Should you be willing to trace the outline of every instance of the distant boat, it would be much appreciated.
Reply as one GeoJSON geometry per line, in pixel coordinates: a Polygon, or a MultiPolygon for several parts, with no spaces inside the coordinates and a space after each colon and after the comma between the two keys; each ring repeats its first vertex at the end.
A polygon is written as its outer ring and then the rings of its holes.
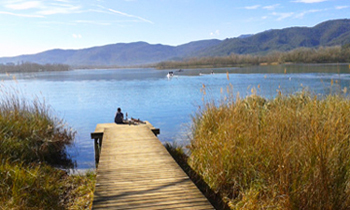
{"type": "Polygon", "coordinates": [[[205,75],[216,74],[212,71],[211,73],[202,73],[200,72],[199,74],[200,76],[205,75]]]}
{"type": "Polygon", "coordinates": [[[174,76],[173,72],[171,70],[169,73],[168,71],[167,78],[170,78],[174,76]]]}
{"type": "MultiPolygon", "coordinates": [[[[183,72],[183,70],[181,69],[179,69],[178,72],[183,72]]],[[[350,65],[349,64],[349,66],[350,66],[350,65]]]]}

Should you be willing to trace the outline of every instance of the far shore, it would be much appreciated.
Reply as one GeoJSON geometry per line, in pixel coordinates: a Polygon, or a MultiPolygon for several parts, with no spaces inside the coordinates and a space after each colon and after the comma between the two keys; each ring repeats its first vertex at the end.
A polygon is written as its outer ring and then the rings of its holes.
{"type": "Polygon", "coordinates": [[[58,65],[45,64],[47,65],[34,64],[42,66],[42,68],[35,69],[25,68],[20,67],[16,68],[17,65],[10,68],[0,68],[0,74],[23,73],[47,72],[51,72],[79,70],[96,70],[111,69],[109,70],[117,69],[121,69],[152,68],[159,70],[177,70],[182,69],[180,70],[193,69],[207,69],[230,68],[240,68],[258,66],[272,66],[287,65],[285,66],[292,65],[349,65],[350,69],[350,63],[348,62],[337,63],[333,62],[327,63],[306,63],[300,62],[296,63],[292,62],[283,62],[285,63],[273,62],[270,63],[266,62],[256,64],[242,64],[232,65],[210,64],[186,65],[182,64],[170,65],[161,65],[157,64],[153,65],[131,66],[74,66],[62,65],[63,67],[54,68],[53,66],[57,66],[58,65]],[[49,68],[45,68],[45,66],[49,66],[49,68]]]}

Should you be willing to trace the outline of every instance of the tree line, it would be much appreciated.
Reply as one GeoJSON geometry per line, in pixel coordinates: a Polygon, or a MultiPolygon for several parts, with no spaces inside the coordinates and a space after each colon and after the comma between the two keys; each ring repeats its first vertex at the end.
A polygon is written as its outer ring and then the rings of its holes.
{"type": "Polygon", "coordinates": [[[45,65],[35,63],[27,62],[23,62],[16,64],[12,63],[0,64],[0,71],[1,73],[18,72],[31,72],[50,71],[66,71],[70,69],[71,68],[67,65],[63,64],[43,64],[45,65]]]}
{"type": "Polygon", "coordinates": [[[156,68],[160,69],[183,68],[202,68],[209,67],[207,68],[224,67],[231,67],[249,65],[266,65],[271,64],[294,63],[346,63],[350,62],[350,43],[342,46],[323,47],[315,48],[304,48],[304,47],[285,52],[279,52],[275,51],[265,55],[241,54],[232,54],[228,56],[218,57],[208,57],[192,58],[181,61],[169,61],[161,62],[156,65],[156,68]]]}

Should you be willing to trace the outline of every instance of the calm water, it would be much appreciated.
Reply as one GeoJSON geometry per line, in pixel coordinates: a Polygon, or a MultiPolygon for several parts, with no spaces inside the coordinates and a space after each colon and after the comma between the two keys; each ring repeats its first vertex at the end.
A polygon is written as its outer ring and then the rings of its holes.
{"type": "Polygon", "coordinates": [[[31,98],[38,96],[45,99],[46,103],[52,107],[58,117],[62,118],[77,131],[76,147],[69,150],[78,164],[78,169],[94,168],[94,157],[93,142],[90,138],[90,133],[94,131],[96,124],[101,123],[113,122],[114,117],[117,107],[121,107],[124,113],[128,113],[129,117],[138,118],[151,122],[155,127],[160,128],[161,133],[158,137],[162,142],[169,141],[187,141],[188,129],[192,117],[202,104],[203,94],[201,90],[204,84],[207,90],[204,98],[212,98],[216,100],[222,98],[221,88],[225,94],[226,87],[232,84],[235,95],[238,91],[242,97],[250,94],[253,87],[258,88],[258,94],[269,98],[274,97],[279,89],[286,93],[298,91],[305,87],[318,94],[325,94],[345,87],[350,88],[350,76],[349,65],[291,65],[285,66],[238,68],[209,69],[187,70],[180,72],[174,71],[175,76],[169,80],[166,76],[168,70],[143,69],[88,70],[76,70],[65,72],[47,72],[4,75],[0,75],[4,87],[17,87],[26,97],[31,98]],[[334,80],[333,90],[330,89],[331,80],[334,80]],[[230,72],[228,81],[226,72],[230,72]],[[14,75],[17,80],[12,80],[14,75]],[[213,70],[215,74],[210,74],[213,70]]]}

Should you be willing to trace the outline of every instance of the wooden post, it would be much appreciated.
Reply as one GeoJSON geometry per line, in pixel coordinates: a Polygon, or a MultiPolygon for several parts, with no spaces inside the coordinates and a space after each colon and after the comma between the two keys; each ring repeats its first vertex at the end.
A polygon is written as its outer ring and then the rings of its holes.
{"type": "Polygon", "coordinates": [[[151,130],[155,136],[159,135],[160,133],[160,129],[158,128],[155,128],[151,129],[151,130]]]}
{"type": "Polygon", "coordinates": [[[91,138],[94,139],[94,143],[95,159],[95,163],[97,169],[99,161],[101,150],[102,144],[103,132],[93,132],[95,133],[91,133],[91,138]]]}

